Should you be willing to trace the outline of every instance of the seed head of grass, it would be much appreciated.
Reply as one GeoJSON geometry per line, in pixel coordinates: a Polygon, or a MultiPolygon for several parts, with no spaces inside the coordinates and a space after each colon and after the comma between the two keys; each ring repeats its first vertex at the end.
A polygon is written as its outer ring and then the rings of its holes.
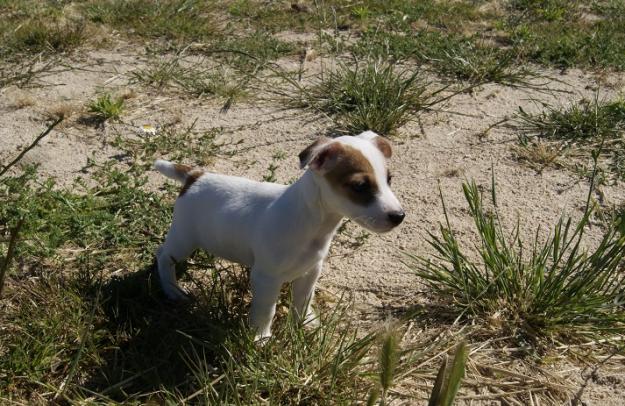
{"type": "Polygon", "coordinates": [[[610,226],[596,248],[588,251],[582,248],[581,240],[592,210],[588,210],[578,222],[562,219],[554,225],[549,236],[542,243],[537,230],[535,239],[529,243],[523,240],[518,223],[509,235],[500,223],[493,180],[492,202],[494,210],[487,210],[484,206],[482,196],[474,182],[463,185],[464,194],[480,240],[475,253],[463,249],[448,221],[440,227],[440,235],[430,234],[429,243],[436,253],[433,259],[411,255],[408,263],[436,294],[447,303],[459,319],[468,319],[480,323],[491,320],[494,326],[522,340],[532,341],[547,337],[565,337],[573,340],[594,337],[604,334],[625,333],[625,312],[620,305],[620,288],[623,278],[621,267],[625,254],[625,238],[616,225],[610,226]]]}
{"type": "Polygon", "coordinates": [[[415,118],[419,112],[436,104],[433,94],[428,93],[419,70],[414,72],[400,71],[390,64],[369,62],[351,67],[344,64],[333,70],[323,74],[309,87],[299,87],[295,95],[291,95],[289,102],[293,107],[310,108],[333,119],[339,131],[354,134],[367,130],[371,130],[384,135],[394,134],[398,128],[415,118]]]}

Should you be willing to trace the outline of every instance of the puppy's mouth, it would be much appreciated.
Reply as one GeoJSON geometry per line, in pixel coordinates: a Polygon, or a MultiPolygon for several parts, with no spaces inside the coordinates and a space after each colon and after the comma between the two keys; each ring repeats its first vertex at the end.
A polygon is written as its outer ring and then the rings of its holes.
{"type": "Polygon", "coordinates": [[[353,220],[358,224],[369,231],[373,232],[377,234],[383,234],[389,232],[394,229],[397,225],[391,223],[387,221],[376,221],[376,219],[372,219],[354,218],[353,220]]]}

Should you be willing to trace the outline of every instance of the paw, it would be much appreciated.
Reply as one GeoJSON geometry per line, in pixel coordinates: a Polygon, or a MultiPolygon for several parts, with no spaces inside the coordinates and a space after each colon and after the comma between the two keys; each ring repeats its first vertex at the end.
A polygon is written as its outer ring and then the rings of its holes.
{"type": "Polygon", "coordinates": [[[321,324],[318,316],[313,312],[309,312],[308,314],[302,322],[302,326],[306,329],[314,329],[320,327],[321,324]]]}
{"type": "Polygon", "coordinates": [[[256,334],[254,340],[254,344],[258,346],[263,346],[268,342],[271,337],[271,333],[267,332],[260,334],[256,334]]]}
{"type": "Polygon", "coordinates": [[[171,287],[171,286],[166,289],[164,287],[163,290],[168,300],[177,303],[187,303],[191,301],[190,296],[178,287],[171,287]]]}

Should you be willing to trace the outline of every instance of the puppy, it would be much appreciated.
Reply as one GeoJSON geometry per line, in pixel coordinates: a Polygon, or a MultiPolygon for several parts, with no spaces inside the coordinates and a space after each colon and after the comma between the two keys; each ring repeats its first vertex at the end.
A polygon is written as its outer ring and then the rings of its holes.
{"type": "Polygon", "coordinates": [[[157,252],[157,263],[162,289],[171,300],[178,300],[187,297],[177,285],[174,264],[186,259],[194,250],[201,248],[214,255],[252,268],[250,276],[252,300],[249,318],[257,341],[271,336],[270,328],[281,286],[287,282],[292,282],[292,308],[303,323],[319,323],[311,306],[315,287],[332,239],[342,219],[347,217],[367,229],[377,233],[388,232],[403,221],[405,214],[398,200],[390,189],[390,175],[385,162],[392,155],[390,143],[370,130],[357,136],[344,136],[333,139],[322,137],[299,154],[301,169],[307,168],[302,177],[290,186],[257,182],[242,178],[209,173],[200,169],[159,160],[155,161],[155,169],[170,178],[180,181],[184,185],[175,204],[172,224],[165,241],[157,252]]]}

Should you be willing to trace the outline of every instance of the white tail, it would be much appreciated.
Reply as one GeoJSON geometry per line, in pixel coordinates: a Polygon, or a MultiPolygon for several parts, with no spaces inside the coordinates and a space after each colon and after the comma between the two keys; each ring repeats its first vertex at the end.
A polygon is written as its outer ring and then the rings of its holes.
{"type": "Polygon", "coordinates": [[[168,161],[159,159],[155,161],[154,165],[154,169],[166,176],[172,179],[176,180],[180,182],[186,182],[188,172],[192,168],[186,165],[175,164],[168,161]]]}

